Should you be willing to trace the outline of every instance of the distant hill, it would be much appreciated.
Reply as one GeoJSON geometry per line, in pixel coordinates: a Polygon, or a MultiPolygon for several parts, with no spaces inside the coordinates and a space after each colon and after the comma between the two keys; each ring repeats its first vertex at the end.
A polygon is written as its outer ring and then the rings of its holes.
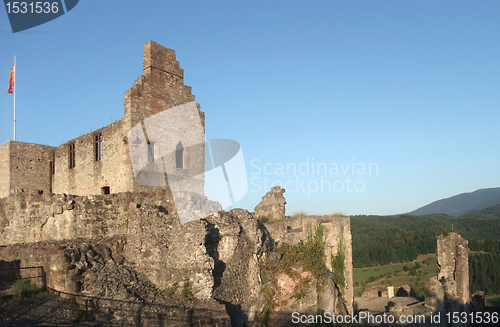
{"type": "Polygon", "coordinates": [[[464,193],[436,201],[408,213],[409,214],[422,216],[423,215],[438,214],[442,213],[458,217],[470,211],[478,211],[500,204],[500,187],[496,188],[481,189],[470,193],[464,193]]]}

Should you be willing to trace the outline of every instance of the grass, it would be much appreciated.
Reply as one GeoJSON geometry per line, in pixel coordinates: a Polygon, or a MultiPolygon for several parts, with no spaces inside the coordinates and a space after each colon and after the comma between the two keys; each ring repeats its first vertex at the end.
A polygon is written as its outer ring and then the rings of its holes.
{"type": "Polygon", "coordinates": [[[75,298],[73,298],[66,301],[69,309],[73,312],[73,315],[76,320],[80,322],[84,322],[93,321],[95,318],[92,313],[87,311],[80,307],[81,306],[77,303],[75,298]]]}
{"type": "Polygon", "coordinates": [[[194,296],[192,292],[192,283],[188,280],[186,280],[183,285],[182,292],[182,299],[185,300],[193,300],[194,298],[194,296]]]}
{"type": "Polygon", "coordinates": [[[18,295],[22,297],[30,297],[34,295],[39,292],[39,288],[33,284],[31,282],[29,279],[18,279],[12,286],[12,293],[18,295]]]}
{"type": "Polygon", "coordinates": [[[414,290],[417,296],[423,296],[425,287],[429,279],[437,275],[439,269],[437,266],[435,253],[434,254],[420,255],[415,261],[371,267],[357,268],[353,269],[354,292],[355,296],[361,296],[362,292],[367,289],[378,286],[387,286],[392,285],[397,287],[406,284],[410,285],[414,290]]]}
{"type": "Polygon", "coordinates": [[[485,303],[486,306],[489,307],[500,307],[500,295],[493,295],[491,296],[486,296],[485,303]]]}
{"type": "Polygon", "coordinates": [[[173,296],[177,293],[177,291],[180,287],[178,283],[177,282],[172,285],[172,286],[168,288],[163,291],[163,294],[168,297],[173,296]]]}
{"type": "Polygon", "coordinates": [[[291,214],[291,218],[296,218],[308,216],[308,213],[306,211],[302,210],[294,212],[291,214]]]}

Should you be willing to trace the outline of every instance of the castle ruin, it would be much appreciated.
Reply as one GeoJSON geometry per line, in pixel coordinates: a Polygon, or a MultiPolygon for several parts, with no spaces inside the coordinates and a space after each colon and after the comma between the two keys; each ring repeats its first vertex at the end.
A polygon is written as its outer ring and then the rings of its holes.
{"type": "MultiPolygon", "coordinates": [[[[331,293],[312,294],[306,307],[302,299],[293,303],[313,314],[317,308],[336,311],[336,303],[343,303],[348,312],[352,312],[352,250],[349,217],[321,216],[285,219],[283,190],[279,190],[279,196],[267,197],[279,206],[265,205],[259,206],[277,214],[272,224],[260,224],[255,214],[241,209],[223,211],[183,224],[179,221],[180,203],[174,202],[165,171],[172,170],[182,177],[186,171],[204,166],[204,149],[188,150],[190,126],[178,126],[174,136],[175,154],[166,157],[153,145],[158,141],[153,134],[146,133],[148,163],[144,168],[150,177],[166,181],[158,186],[141,184],[134,170],[130,150],[140,142],[128,138],[131,129],[154,115],[194,101],[191,88],[183,84],[183,72],[175,58],[175,52],[150,41],[144,45],[144,73],[125,94],[125,117],[107,126],[56,147],[11,141],[0,145],[0,269],[43,266],[47,287],[56,291],[96,298],[101,303],[117,299],[137,308],[137,315],[128,319],[150,319],[152,325],[172,326],[189,325],[195,321],[200,326],[238,326],[255,321],[264,308],[266,297],[262,292],[259,259],[271,252],[275,244],[295,244],[301,239],[305,240],[309,229],[323,226],[327,267],[331,271],[330,256],[340,250],[345,258],[343,274],[345,281],[340,295],[329,278],[331,293]],[[167,301],[160,294],[179,294],[178,287],[188,289],[192,297],[191,302],[177,303],[166,311],[150,305],[167,301]]],[[[122,319],[123,313],[132,310],[121,308],[108,308],[114,319],[122,319]]],[[[196,106],[204,130],[204,113],[196,106]]],[[[202,188],[204,182],[201,178],[193,188],[202,188]]]]}

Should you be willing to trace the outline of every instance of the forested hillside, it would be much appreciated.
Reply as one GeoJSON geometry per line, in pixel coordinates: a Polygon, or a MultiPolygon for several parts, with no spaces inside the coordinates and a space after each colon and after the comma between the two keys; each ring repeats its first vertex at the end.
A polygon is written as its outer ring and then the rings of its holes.
{"type": "Polygon", "coordinates": [[[473,192],[460,194],[444,199],[439,200],[424,206],[408,213],[414,215],[426,215],[442,213],[458,217],[472,210],[482,210],[486,208],[500,204],[500,187],[495,188],[481,189],[473,192]]]}
{"type": "Polygon", "coordinates": [[[363,267],[415,260],[419,254],[435,253],[436,249],[436,237],[442,233],[456,231],[469,240],[469,248],[474,251],[491,251],[499,249],[500,233],[500,204],[480,211],[473,211],[465,214],[460,217],[455,217],[443,214],[438,214],[423,216],[408,215],[380,216],[351,216],[351,223],[353,246],[353,261],[354,267],[363,267]]]}

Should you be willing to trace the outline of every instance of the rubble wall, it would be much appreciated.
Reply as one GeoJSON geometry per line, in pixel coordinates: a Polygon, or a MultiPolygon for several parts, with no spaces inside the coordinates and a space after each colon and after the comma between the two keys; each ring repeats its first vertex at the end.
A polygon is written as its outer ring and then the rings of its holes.
{"type": "MultiPolygon", "coordinates": [[[[218,295],[221,299],[242,302],[258,289],[258,263],[256,254],[261,245],[262,233],[257,227],[256,220],[245,210],[234,210],[223,215],[215,215],[206,220],[197,220],[181,225],[171,198],[167,190],[158,190],[155,192],[110,194],[102,196],[82,196],[56,195],[17,191],[8,197],[0,199],[0,246],[13,246],[19,243],[29,243],[63,241],[96,240],[118,237],[125,239],[124,256],[127,262],[139,271],[144,273],[159,289],[166,289],[177,283],[181,285],[187,282],[192,284],[194,297],[201,299],[212,298],[214,288],[220,287],[218,295]],[[215,286],[214,275],[215,261],[223,268],[215,286]]],[[[63,271],[62,263],[53,264],[47,261],[41,265],[63,271]]],[[[54,287],[61,287],[61,291],[74,289],[54,282],[54,287]]],[[[26,261],[26,255],[19,255],[24,258],[23,266],[35,264],[31,260],[26,261]]]]}
{"type": "MultiPolygon", "coordinates": [[[[210,298],[212,294],[213,282],[212,272],[213,260],[207,253],[204,243],[207,230],[207,222],[199,220],[184,224],[180,223],[169,195],[164,189],[148,193],[123,193],[100,196],[78,196],[39,194],[39,192],[15,192],[9,197],[0,199],[0,246],[14,245],[20,243],[31,243],[53,241],[99,240],[104,238],[123,237],[128,241],[124,249],[124,257],[140,271],[144,272],[153,283],[163,290],[176,282],[183,283],[187,281],[193,284],[193,293],[198,298],[210,298]]],[[[53,266],[47,261],[43,266],[47,268],[53,266]]],[[[25,263],[32,265],[31,260],[25,263]]],[[[57,270],[62,269],[59,264],[57,270]]],[[[65,285],[62,290],[67,290],[65,285]]]]}

